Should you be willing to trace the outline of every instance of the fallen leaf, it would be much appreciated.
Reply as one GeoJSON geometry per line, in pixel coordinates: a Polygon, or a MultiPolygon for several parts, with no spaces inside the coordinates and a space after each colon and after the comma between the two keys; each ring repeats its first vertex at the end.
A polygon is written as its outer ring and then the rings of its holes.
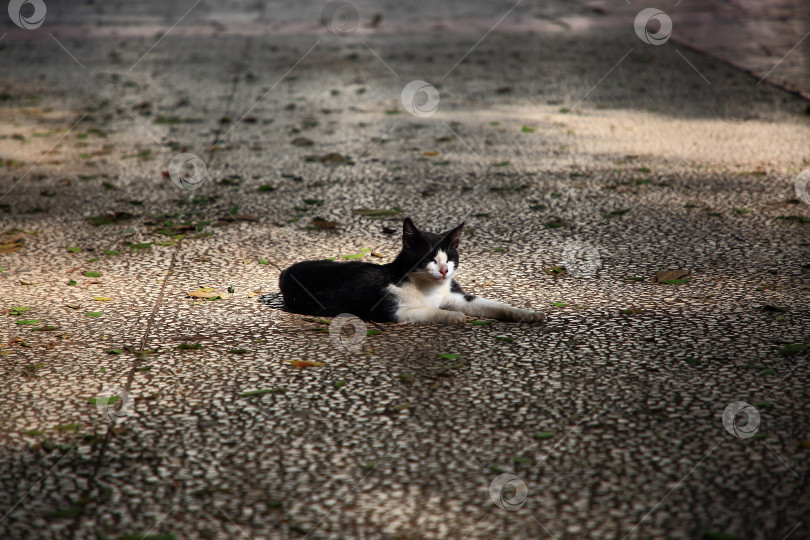
{"type": "Polygon", "coordinates": [[[810,344],[800,344],[790,344],[783,347],[778,350],[778,354],[785,356],[796,354],[800,352],[805,350],[810,349],[810,344]]]}
{"type": "Polygon", "coordinates": [[[20,320],[16,321],[17,324],[22,325],[33,325],[38,324],[42,321],[38,319],[34,319],[32,320],[20,320]]]}
{"type": "Polygon", "coordinates": [[[315,217],[317,218],[313,218],[311,222],[313,226],[320,230],[331,229],[335,228],[340,224],[337,222],[324,220],[324,219],[315,217]]]}
{"type": "Polygon", "coordinates": [[[534,436],[534,438],[539,440],[543,440],[551,438],[555,436],[555,432],[553,431],[538,431],[534,436]]]}
{"type": "Polygon", "coordinates": [[[295,360],[289,362],[292,366],[299,368],[316,367],[320,367],[324,365],[324,363],[315,361],[299,360],[295,360]]]}
{"type": "Polygon", "coordinates": [[[94,296],[93,299],[97,301],[106,302],[111,300],[111,298],[107,297],[94,296]]]}
{"type": "Polygon", "coordinates": [[[218,299],[227,299],[231,296],[227,293],[222,292],[217,289],[209,289],[201,288],[193,291],[188,291],[186,294],[191,297],[205,299],[213,300],[218,299]]]}
{"type": "Polygon", "coordinates": [[[102,317],[103,314],[100,312],[86,312],[85,315],[89,317],[93,317],[95,318],[102,317]]]}
{"type": "Polygon", "coordinates": [[[687,271],[688,270],[677,269],[679,270],[668,270],[658,271],[652,279],[653,282],[658,283],[663,283],[669,281],[679,280],[686,277],[691,276],[691,270],[687,271]]]}

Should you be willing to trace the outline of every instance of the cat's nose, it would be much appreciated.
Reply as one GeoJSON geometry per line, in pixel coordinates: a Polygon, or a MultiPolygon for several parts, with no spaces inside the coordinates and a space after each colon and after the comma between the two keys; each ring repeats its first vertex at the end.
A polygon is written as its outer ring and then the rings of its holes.
{"type": "Polygon", "coordinates": [[[446,277],[448,270],[447,268],[440,268],[439,271],[443,277],[446,277]]]}

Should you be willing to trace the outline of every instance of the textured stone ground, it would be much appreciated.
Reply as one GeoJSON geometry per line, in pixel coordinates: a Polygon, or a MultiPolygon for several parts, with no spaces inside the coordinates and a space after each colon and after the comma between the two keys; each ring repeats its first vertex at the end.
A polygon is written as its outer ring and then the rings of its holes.
{"type": "MultiPolygon", "coordinates": [[[[102,16],[92,39],[66,30],[89,20],[79,11],[53,8],[60,32],[11,30],[1,43],[0,203],[2,315],[0,319],[0,537],[18,538],[567,538],[808,538],[808,351],[790,345],[810,344],[810,207],[798,201],[794,181],[810,160],[807,102],[675,43],[649,47],[628,28],[569,28],[552,23],[559,17],[596,17],[586,8],[526,5],[508,31],[494,31],[457,64],[489,28],[431,27],[405,32],[366,28],[341,38],[318,28],[319,4],[296,32],[261,32],[272,12],[251,19],[256,27],[229,32],[227,17],[207,5],[159,42],[151,24],[170,26],[191,6],[164,3],[132,21],[128,35],[103,36],[118,21],[115,10],[102,16]],[[329,323],[284,312],[260,301],[277,291],[278,269],[302,259],[360,254],[372,262],[389,262],[397,253],[400,222],[405,215],[436,231],[467,220],[458,281],[477,294],[548,312],[547,324],[376,325],[357,348],[342,347],[328,332],[329,323]],[[181,190],[164,174],[173,155],[193,152],[207,164],[208,180],[196,191],[181,190]],[[441,99],[436,115],[418,119],[404,110],[400,91],[414,78],[436,84],[441,99]],[[751,403],[761,415],[756,437],[734,437],[720,419],[730,402],[751,403]],[[497,507],[489,486],[501,473],[514,474],[526,487],[525,505],[513,512],[497,507]],[[691,280],[678,286],[650,282],[657,270],[691,269],[691,280]],[[228,290],[230,298],[202,301],[186,294],[201,287],[228,290]],[[125,397],[109,409],[88,402],[107,390],[125,397]],[[373,220],[351,210],[401,208],[401,214],[373,220]],[[520,31],[526,19],[546,21],[547,30],[520,31]],[[315,217],[340,224],[324,231],[311,224],[315,217]],[[87,217],[118,216],[95,227],[87,217]],[[570,272],[554,276],[545,271],[564,264],[570,272]],[[330,152],[350,159],[320,162],[330,152]]],[[[496,21],[511,6],[489,4],[465,18],[496,21]]],[[[391,27],[407,22],[405,3],[392,8],[391,27]]]]}

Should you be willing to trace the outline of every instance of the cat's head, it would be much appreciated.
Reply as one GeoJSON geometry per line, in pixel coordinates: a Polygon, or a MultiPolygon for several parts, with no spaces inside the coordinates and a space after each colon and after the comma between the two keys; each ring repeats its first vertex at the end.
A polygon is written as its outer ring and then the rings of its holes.
{"type": "Polygon", "coordinates": [[[403,225],[403,247],[401,255],[408,267],[414,269],[410,272],[411,276],[435,280],[437,282],[449,281],[457,271],[459,264],[457,248],[464,227],[464,223],[448,231],[439,234],[418,230],[410,218],[406,218],[403,225]]]}

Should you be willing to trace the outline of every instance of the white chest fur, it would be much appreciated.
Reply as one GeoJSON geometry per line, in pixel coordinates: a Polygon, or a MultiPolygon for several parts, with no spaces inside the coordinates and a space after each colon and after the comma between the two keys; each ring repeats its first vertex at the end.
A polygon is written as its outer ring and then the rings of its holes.
{"type": "Polygon", "coordinates": [[[405,283],[401,286],[389,285],[389,291],[397,300],[399,304],[399,309],[408,309],[428,307],[436,309],[445,304],[450,294],[450,281],[449,279],[439,283],[430,282],[434,280],[411,280],[405,283]]]}

